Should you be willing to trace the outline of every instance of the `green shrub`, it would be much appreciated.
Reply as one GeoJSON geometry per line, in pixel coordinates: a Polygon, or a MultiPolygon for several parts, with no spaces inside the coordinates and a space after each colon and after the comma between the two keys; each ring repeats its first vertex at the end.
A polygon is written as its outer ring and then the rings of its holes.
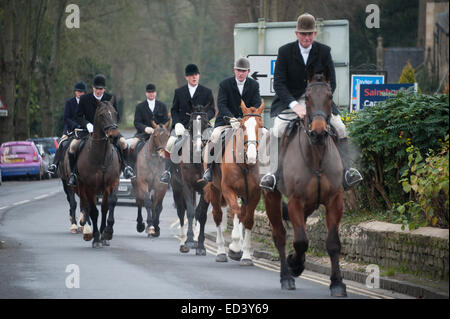
{"type": "Polygon", "coordinates": [[[437,154],[431,152],[430,156],[424,159],[416,148],[411,146],[407,149],[408,157],[409,170],[405,171],[400,182],[405,193],[411,194],[412,200],[405,203],[395,205],[394,210],[399,213],[399,218],[404,225],[408,224],[409,228],[413,229],[419,226],[425,226],[429,225],[434,226],[448,227],[449,223],[449,141],[448,134],[441,151],[437,154]]]}
{"type": "Polygon", "coordinates": [[[359,164],[364,178],[359,190],[361,204],[371,210],[375,209],[379,210],[392,209],[394,203],[404,203],[410,200],[409,194],[405,194],[399,181],[404,173],[409,169],[407,148],[413,144],[421,156],[425,157],[429,150],[440,151],[442,144],[438,140],[443,140],[448,133],[449,121],[449,104],[448,95],[431,95],[400,93],[397,97],[389,99],[373,107],[369,107],[355,113],[347,124],[352,143],[360,148],[359,164]]]}

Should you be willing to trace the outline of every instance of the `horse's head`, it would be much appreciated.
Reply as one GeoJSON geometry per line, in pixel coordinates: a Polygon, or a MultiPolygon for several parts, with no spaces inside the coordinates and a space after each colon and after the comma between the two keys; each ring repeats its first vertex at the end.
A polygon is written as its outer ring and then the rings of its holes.
{"type": "Polygon", "coordinates": [[[205,106],[199,105],[192,106],[192,112],[190,116],[189,128],[188,129],[193,141],[194,150],[197,152],[201,152],[203,131],[210,126],[207,112],[211,104],[205,106]]]}
{"type": "Polygon", "coordinates": [[[241,128],[244,132],[244,149],[246,156],[246,162],[249,164],[255,164],[257,159],[257,147],[259,142],[258,138],[260,133],[258,132],[263,126],[262,112],[264,111],[265,105],[263,100],[261,104],[258,108],[254,107],[246,107],[246,106],[243,100],[241,100],[241,109],[243,114],[241,122],[241,128]]]}
{"type": "Polygon", "coordinates": [[[152,134],[151,139],[150,146],[152,149],[152,153],[156,153],[158,155],[163,158],[165,158],[165,150],[168,139],[170,135],[169,127],[170,125],[170,121],[169,121],[165,124],[164,125],[160,124],[159,125],[152,121],[152,125],[154,129],[154,131],[152,134]]]}
{"type": "Polygon", "coordinates": [[[306,89],[305,98],[306,103],[308,134],[313,144],[323,144],[328,133],[327,129],[331,115],[332,98],[333,98],[330,82],[331,72],[329,68],[327,68],[323,70],[313,72],[309,71],[308,74],[308,85],[306,89]]]}
{"type": "Polygon", "coordinates": [[[113,138],[118,136],[119,134],[118,126],[117,122],[118,115],[116,110],[113,105],[114,101],[114,96],[111,101],[96,101],[98,103],[94,118],[94,130],[96,130],[98,134],[102,134],[109,138],[113,138]]]}

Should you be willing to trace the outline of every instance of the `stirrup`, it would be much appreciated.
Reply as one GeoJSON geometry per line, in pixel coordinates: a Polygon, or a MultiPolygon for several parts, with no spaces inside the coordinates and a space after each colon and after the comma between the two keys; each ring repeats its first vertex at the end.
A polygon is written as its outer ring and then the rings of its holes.
{"type": "Polygon", "coordinates": [[[346,170],[344,174],[344,190],[347,190],[359,184],[363,179],[359,171],[353,168],[349,168],[351,169],[346,170]]]}
{"type": "Polygon", "coordinates": [[[56,174],[57,169],[58,167],[54,164],[52,164],[48,167],[47,172],[52,174],[56,174]]]}
{"type": "Polygon", "coordinates": [[[127,179],[132,179],[136,178],[134,171],[130,166],[126,166],[124,169],[124,177],[127,179]]]}
{"type": "Polygon", "coordinates": [[[262,177],[259,185],[260,187],[267,190],[272,191],[275,189],[276,183],[276,178],[274,174],[268,173],[262,177]],[[271,177],[272,179],[270,180],[269,178],[271,177]]]}
{"type": "Polygon", "coordinates": [[[67,185],[70,186],[74,187],[77,186],[77,175],[75,173],[71,173],[67,182],[67,185]]]}
{"type": "Polygon", "coordinates": [[[204,172],[203,176],[203,180],[207,182],[211,182],[212,180],[212,175],[211,170],[210,168],[206,168],[208,169],[204,172]]]}
{"type": "Polygon", "coordinates": [[[160,178],[160,183],[165,184],[169,184],[171,178],[171,174],[170,171],[166,170],[166,172],[165,170],[160,178]]]}

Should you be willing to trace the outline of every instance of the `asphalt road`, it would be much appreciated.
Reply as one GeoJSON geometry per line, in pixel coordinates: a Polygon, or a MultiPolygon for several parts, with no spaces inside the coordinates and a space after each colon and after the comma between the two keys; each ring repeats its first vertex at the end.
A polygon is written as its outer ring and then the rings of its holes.
{"type": "MultiPolygon", "coordinates": [[[[207,256],[195,256],[195,249],[185,255],[179,252],[177,217],[170,190],[166,195],[161,216],[161,237],[149,239],[146,234],[136,232],[136,207],[118,205],[115,212],[114,236],[109,247],[93,249],[90,242],[83,241],[82,235],[69,233],[68,205],[59,178],[47,181],[9,181],[0,186],[0,241],[3,241],[0,251],[0,298],[120,298],[219,299],[329,299],[329,277],[305,271],[301,278],[296,279],[296,291],[282,291],[280,287],[278,267],[275,263],[256,259],[254,267],[241,267],[238,262],[230,260],[226,263],[215,263],[215,242],[207,241],[207,256]]],[[[346,281],[349,298],[404,298],[405,296],[379,290],[370,290],[359,284],[346,281]]],[[[216,233],[210,211],[208,217],[207,232],[216,233]]]]}

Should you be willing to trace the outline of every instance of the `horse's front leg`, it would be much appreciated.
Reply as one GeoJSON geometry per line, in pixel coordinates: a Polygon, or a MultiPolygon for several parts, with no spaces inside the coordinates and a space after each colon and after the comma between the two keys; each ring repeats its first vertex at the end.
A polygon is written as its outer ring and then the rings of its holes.
{"type": "Polygon", "coordinates": [[[207,255],[206,254],[206,250],[204,246],[205,235],[204,234],[205,226],[207,218],[207,212],[209,204],[204,200],[203,193],[202,195],[201,193],[199,202],[196,209],[195,219],[197,220],[200,226],[200,229],[198,237],[198,241],[196,251],[196,255],[203,256],[207,255]]]}
{"type": "Polygon", "coordinates": [[[106,211],[107,215],[103,215],[103,205],[102,208],[102,226],[103,224],[103,218],[107,217],[106,224],[106,228],[101,232],[102,236],[102,242],[104,246],[108,246],[110,245],[109,241],[112,240],[113,236],[113,227],[115,222],[114,217],[114,213],[115,207],[117,203],[117,188],[113,188],[110,193],[107,200],[107,207],[106,211]]]}
{"type": "Polygon", "coordinates": [[[251,196],[247,205],[242,205],[241,212],[245,212],[245,216],[241,216],[242,223],[244,230],[242,249],[243,253],[240,261],[240,265],[245,266],[252,266],[253,264],[251,254],[251,231],[253,227],[254,223],[254,212],[261,196],[261,191],[259,187],[252,189],[251,196]]]}
{"type": "Polygon", "coordinates": [[[151,234],[152,237],[159,237],[160,233],[159,220],[162,209],[163,200],[166,192],[166,187],[164,186],[160,186],[162,187],[155,187],[154,190],[153,198],[152,202],[153,220],[154,231],[151,234]]]}
{"type": "Polygon", "coordinates": [[[339,192],[330,202],[327,206],[326,219],[326,223],[328,231],[328,235],[326,241],[326,247],[331,261],[330,292],[331,296],[342,297],[347,297],[346,289],[346,285],[343,283],[339,265],[339,258],[341,247],[338,231],[339,225],[343,212],[343,203],[342,192],[339,192]]]}
{"type": "Polygon", "coordinates": [[[92,240],[93,236],[93,232],[91,226],[90,209],[89,205],[88,198],[83,188],[80,185],[80,207],[84,213],[82,219],[80,216],[80,224],[82,228],[83,226],[83,240],[88,241],[92,240]]]}
{"type": "Polygon", "coordinates": [[[291,196],[288,203],[288,208],[289,218],[292,224],[294,232],[294,239],[293,244],[295,251],[293,254],[288,254],[287,261],[290,273],[295,277],[300,276],[304,270],[305,256],[307,250],[309,245],[309,241],[306,234],[305,227],[305,218],[304,205],[303,201],[293,196],[291,196]]]}
{"type": "Polygon", "coordinates": [[[233,189],[227,185],[223,184],[222,187],[222,193],[227,203],[233,217],[233,228],[231,236],[231,242],[229,246],[229,250],[228,255],[231,259],[238,261],[242,258],[242,247],[241,243],[242,235],[242,224],[239,219],[239,216],[241,209],[238,204],[238,199],[233,189]]]}
{"type": "Polygon", "coordinates": [[[287,265],[286,258],[285,248],[286,240],[286,231],[282,222],[281,206],[282,200],[281,193],[277,190],[271,192],[264,192],[264,199],[266,210],[267,215],[272,226],[272,237],[275,245],[279,253],[280,261],[280,277],[281,289],[286,290],[295,290],[295,281],[289,272],[287,265]]]}
{"type": "Polygon", "coordinates": [[[88,209],[89,213],[88,213],[92,221],[93,229],[93,240],[92,247],[95,248],[100,248],[102,247],[100,239],[100,234],[97,223],[98,223],[98,217],[99,213],[97,208],[96,205],[96,194],[94,193],[95,194],[89,196],[88,199],[88,209]]]}
{"type": "Polygon", "coordinates": [[[151,235],[155,233],[155,229],[153,223],[153,216],[152,218],[153,213],[152,209],[153,203],[152,204],[153,201],[151,197],[151,193],[147,190],[144,194],[144,205],[146,209],[147,213],[147,218],[146,223],[147,221],[147,227],[146,231],[148,235],[148,237],[153,236],[151,235]]]}
{"type": "Polygon", "coordinates": [[[222,197],[220,190],[215,187],[211,183],[210,188],[210,200],[212,207],[212,212],[213,218],[217,228],[216,242],[217,248],[216,258],[216,262],[226,262],[228,261],[225,249],[225,242],[223,234],[223,216],[221,207],[222,197]]]}
{"type": "Polygon", "coordinates": [[[71,223],[70,232],[74,234],[76,234],[78,231],[77,223],[76,214],[77,203],[75,199],[75,194],[72,188],[66,185],[66,183],[63,183],[63,187],[66,194],[67,201],[69,202],[69,218],[71,223]]]}
{"type": "Polygon", "coordinates": [[[194,240],[193,221],[195,217],[195,213],[193,199],[193,192],[194,192],[192,188],[186,185],[183,185],[183,189],[184,197],[186,205],[186,213],[188,221],[187,240],[186,238],[185,246],[189,248],[196,248],[196,244],[195,244],[194,240]]]}

